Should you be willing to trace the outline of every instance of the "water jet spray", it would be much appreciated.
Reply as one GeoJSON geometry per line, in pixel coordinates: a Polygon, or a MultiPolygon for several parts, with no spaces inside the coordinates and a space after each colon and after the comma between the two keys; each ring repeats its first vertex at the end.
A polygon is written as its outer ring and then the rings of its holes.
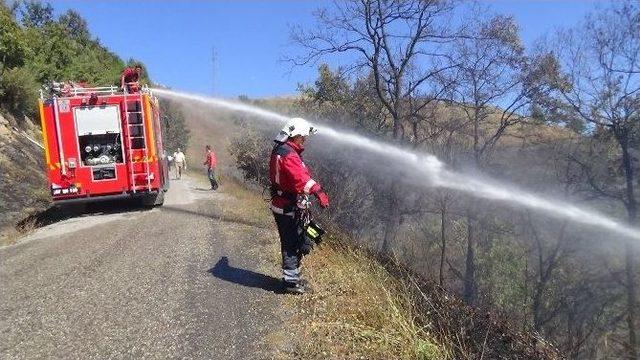
{"type": "MultiPolygon", "coordinates": [[[[424,178],[423,186],[445,188],[463,192],[475,197],[521,205],[529,209],[539,212],[544,212],[576,223],[608,230],[626,238],[640,240],[640,230],[626,225],[594,210],[585,208],[572,204],[555,200],[492,179],[482,179],[460,172],[456,172],[446,168],[442,162],[435,156],[430,154],[413,152],[390,144],[378,141],[356,134],[336,130],[326,126],[317,126],[319,135],[329,137],[334,141],[375,153],[395,162],[400,162],[417,175],[424,178]]],[[[162,89],[152,89],[158,96],[176,100],[186,100],[199,102],[207,105],[232,111],[251,114],[280,126],[291,118],[290,117],[243,103],[162,89]]]]}

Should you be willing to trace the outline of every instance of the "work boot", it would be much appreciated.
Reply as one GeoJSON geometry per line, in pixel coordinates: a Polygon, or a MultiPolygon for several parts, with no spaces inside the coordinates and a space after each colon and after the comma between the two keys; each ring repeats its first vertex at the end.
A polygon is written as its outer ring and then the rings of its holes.
{"type": "Polygon", "coordinates": [[[306,290],[304,285],[300,283],[286,282],[286,280],[283,284],[285,293],[299,295],[299,294],[303,294],[307,291],[306,290]]]}

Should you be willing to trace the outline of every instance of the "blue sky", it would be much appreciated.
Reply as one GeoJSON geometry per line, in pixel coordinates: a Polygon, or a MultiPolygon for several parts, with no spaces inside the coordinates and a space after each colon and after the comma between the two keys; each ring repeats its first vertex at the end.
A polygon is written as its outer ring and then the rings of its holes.
{"type": "MultiPolygon", "coordinates": [[[[88,21],[90,30],[102,43],[124,59],[135,58],[144,61],[153,80],[178,90],[231,97],[243,94],[254,97],[294,94],[298,84],[312,82],[316,76],[316,67],[294,67],[282,61],[283,55],[300,51],[289,41],[289,25],[309,27],[314,25],[313,11],[319,7],[332,6],[330,1],[81,1],[57,0],[52,2],[57,13],[74,8],[88,21]],[[212,64],[212,46],[216,52],[215,73],[212,64]]],[[[574,0],[495,0],[482,2],[497,12],[513,15],[520,25],[522,38],[528,46],[539,37],[557,27],[575,25],[598,1],[574,0]]]]}

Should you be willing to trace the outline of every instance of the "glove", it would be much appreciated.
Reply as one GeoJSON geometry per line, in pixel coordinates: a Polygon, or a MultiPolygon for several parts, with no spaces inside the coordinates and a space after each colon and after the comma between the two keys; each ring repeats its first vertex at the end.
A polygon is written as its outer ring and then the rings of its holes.
{"type": "Polygon", "coordinates": [[[318,200],[319,204],[322,208],[325,208],[329,206],[329,201],[328,197],[325,192],[321,190],[322,191],[319,191],[314,194],[318,200]]]}

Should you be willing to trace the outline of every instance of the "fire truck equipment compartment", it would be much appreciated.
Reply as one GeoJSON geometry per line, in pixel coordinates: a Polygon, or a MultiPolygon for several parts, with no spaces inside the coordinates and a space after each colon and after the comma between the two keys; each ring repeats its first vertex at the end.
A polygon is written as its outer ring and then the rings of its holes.
{"type": "Polygon", "coordinates": [[[79,141],[80,153],[83,166],[95,166],[123,162],[123,155],[121,143],[121,138],[119,133],[115,134],[89,135],[79,136],[79,141]]]}

